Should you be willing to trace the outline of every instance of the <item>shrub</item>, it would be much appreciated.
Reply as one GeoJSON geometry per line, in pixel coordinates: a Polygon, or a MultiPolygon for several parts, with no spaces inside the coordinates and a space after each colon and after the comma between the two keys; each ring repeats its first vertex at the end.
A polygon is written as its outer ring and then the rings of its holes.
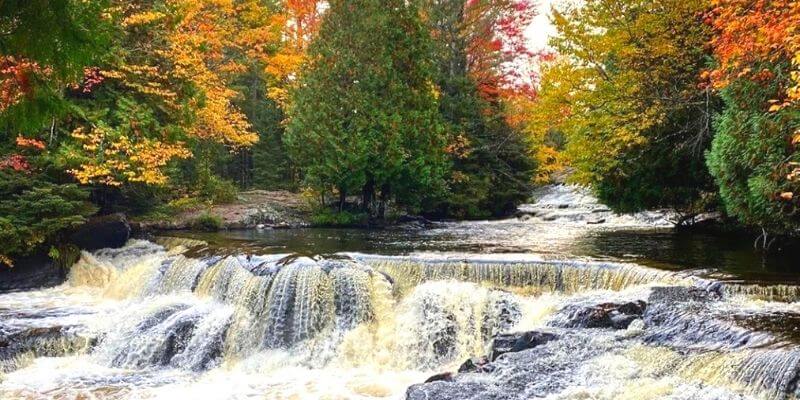
{"type": "Polygon", "coordinates": [[[722,92],[727,108],[716,120],[717,132],[707,156],[708,166],[719,187],[720,196],[728,213],[747,225],[760,227],[771,233],[796,233],[800,227],[797,203],[781,198],[782,193],[797,193],[800,189],[798,182],[787,178],[789,171],[784,169],[800,158],[800,153],[791,146],[791,136],[800,122],[800,113],[793,110],[785,110],[775,113],[766,112],[767,100],[778,89],[742,79],[734,82],[722,92]]]}
{"type": "Polygon", "coordinates": [[[311,223],[315,226],[331,226],[335,227],[350,226],[363,226],[368,224],[368,214],[361,212],[337,211],[327,208],[316,210],[311,217],[311,223]]]}
{"type": "Polygon", "coordinates": [[[223,222],[221,217],[212,214],[207,211],[199,216],[193,221],[191,225],[193,229],[205,231],[217,231],[221,230],[223,226],[223,222]]]}
{"type": "Polygon", "coordinates": [[[224,179],[210,173],[206,179],[203,179],[200,185],[200,197],[201,197],[210,201],[214,204],[225,204],[233,202],[237,199],[238,190],[236,186],[233,182],[224,179]]]}
{"type": "Polygon", "coordinates": [[[56,184],[44,181],[33,175],[21,172],[11,172],[0,170],[0,244],[0,263],[10,264],[10,257],[27,255],[47,244],[55,243],[60,235],[67,230],[83,224],[86,217],[95,213],[97,209],[88,200],[89,196],[86,190],[72,184],[56,184]]]}

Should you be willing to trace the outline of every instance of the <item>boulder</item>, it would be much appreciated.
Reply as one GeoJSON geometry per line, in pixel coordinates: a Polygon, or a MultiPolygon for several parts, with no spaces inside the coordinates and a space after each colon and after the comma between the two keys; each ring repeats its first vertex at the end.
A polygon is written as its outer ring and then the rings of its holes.
{"type": "Polygon", "coordinates": [[[113,214],[109,215],[90,218],[85,224],[75,230],[70,237],[70,241],[83,250],[91,251],[106,248],[118,248],[124,246],[131,236],[131,227],[124,214],[113,214]]]}
{"type": "MultiPolygon", "coordinates": [[[[0,361],[11,362],[6,367],[15,367],[14,360],[17,356],[26,353],[33,353],[38,357],[59,357],[77,351],[88,349],[97,344],[97,338],[73,333],[74,326],[56,326],[49,326],[16,328],[0,326],[0,361]]],[[[0,373],[4,367],[0,365],[0,373]]],[[[9,368],[8,373],[15,368],[9,368]]],[[[25,318],[31,316],[21,316],[25,318]]]]}
{"type": "Polygon", "coordinates": [[[490,372],[494,369],[490,363],[491,361],[486,357],[475,357],[467,360],[458,368],[458,373],[475,373],[490,372]]]}
{"type": "Polygon", "coordinates": [[[437,374],[432,376],[427,379],[424,383],[429,383],[441,381],[448,382],[452,382],[454,377],[452,372],[445,372],[443,373],[437,374]]]}
{"type": "Polygon", "coordinates": [[[648,299],[648,303],[663,303],[667,304],[687,302],[690,301],[704,303],[710,301],[719,300],[722,296],[722,285],[717,284],[710,284],[705,287],[685,287],[679,286],[653,287],[651,293],[648,299]]]}
{"type": "Polygon", "coordinates": [[[14,267],[8,267],[4,265],[0,265],[0,293],[33,289],[56,286],[62,284],[66,278],[66,272],[56,264],[48,255],[43,252],[39,252],[29,256],[14,259],[14,267]]]}
{"type": "Polygon", "coordinates": [[[557,338],[556,334],[533,331],[517,333],[496,335],[491,347],[491,361],[496,360],[500,355],[508,353],[517,352],[533,348],[544,344],[557,338]]]}
{"type": "Polygon", "coordinates": [[[575,328],[602,328],[625,329],[635,320],[643,317],[647,304],[640,300],[635,302],[621,303],[606,303],[588,307],[580,307],[571,311],[564,327],[575,328]]]}

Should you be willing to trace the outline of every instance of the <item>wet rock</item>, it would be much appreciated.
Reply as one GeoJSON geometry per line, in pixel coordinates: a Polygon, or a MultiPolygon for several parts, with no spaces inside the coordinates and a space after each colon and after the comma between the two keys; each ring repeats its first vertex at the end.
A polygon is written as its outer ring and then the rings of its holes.
{"type": "Polygon", "coordinates": [[[160,357],[157,363],[160,365],[169,365],[173,358],[184,351],[196,328],[197,321],[193,320],[183,320],[176,324],[167,334],[164,344],[163,352],[161,352],[160,357]]]}
{"type": "Polygon", "coordinates": [[[406,400],[464,400],[469,399],[492,400],[507,400],[516,398],[517,397],[496,389],[490,385],[482,383],[472,382],[448,382],[440,381],[438,382],[413,385],[406,390],[406,400]]]}
{"type": "Polygon", "coordinates": [[[587,224],[591,225],[604,224],[606,221],[606,219],[601,218],[599,219],[591,220],[587,221],[587,224]]]}
{"type": "Polygon", "coordinates": [[[559,209],[566,209],[570,207],[570,205],[568,204],[560,204],[556,207],[559,209]]]}
{"type": "Polygon", "coordinates": [[[30,256],[18,258],[14,259],[14,268],[9,268],[4,265],[0,265],[0,293],[56,286],[62,284],[66,279],[66,274],[46,253],[37,253],[30,256]]]}
{"type": "Polygon", "coordinates": [[[455,317],[451,315],[448,315],[445,326],[435,333],[433,345],[434,352],[438,359],[442,360],[451,359],[455,352],[456,344],[457,325],[455,321],[455,317]]]}
{"type": "Polygon", "coordinates": [[[596,340],[597,332],[583,331],[577,332],[565,332],[556,340],[530,350],[506,354],[491,364],[494,370],[481,375],[467,374],[455,375],[452,382],[441,381],[425,384],[412,385],[406,392],[406,400],[524,400],[556,397],[557,393],[562,395],[567,387],[585,385],[584,376],[576,372],[590,360],[618,348],[619,342],[611,340],[596,340]]]}
{"type": "Polygon", "coordinates": [[[509,331],[522,318],[522,311],[518,302],[512,295],[507,292],[497,290],[492,292],[492,300],[487,302],[482,323],[481,330],[483,337],[494,337],[496,334],[509,331]]]}
{"type": "MultiPolygon", "coordinates": [[[[714,303],[720,299],[721,295],[714,285],[699,287],[654,287],[648,300],[650,304],[644,319],[648,328],[646,334],[643,338],[643,342],[674,347],[709,350],[749,348],[761,348],[781,341],[769,329],[762,331],[757,327],[752,328],[735,315],[725,315],[717,312],[714,303]]],[[[782,324],[791,323],[783,319],[782,324]]]]}
{"type": "Polygon", "coordinates": [[[590,307],[580,307],[569,311],[566,323],[558,324],[571,328],[602,328],[625,329],[635,320],[642,318],[647,307],[647,303],[640,301],[619,304],[615,303],[606,303],[590,307]]]}
{"type": "Polygon", "coordinates": [[[85,224],[75,230],[70,237],[70,241],[82,249],[90,251],[106,248],[118,248],[124,246],[130,237],[131,233],[131,228],[124,214],[113,214],[111,215],[90,218],[85,224]]]}
{"type": "Polygon", "coordinates": [[[533,217],[537,216],[538,212],[539,211],[533,210],[519,210],[514,214],[514,218],[515,217],[522,220],[528,220],[532,217],[533,217]]]}
{"type": "Polygon", "coordinates": [[[425,225],[433,225],[433,222],[424,217],[420,216],[408,215],[403,215],[399,217],[398,216],[397,222],[401,224],[414,222],[419,223],[425,225]]]}
{"type": "Polygon", "coordinates": [[[555,334],[533,331],[527,332],[498,335],[494,338],[491,349],[491,360],[493,361],[503,354],[517,352],[537,347],[557,338],[555,334]]]}
{"type": "Polygon", "coordinates": [[[691,301],[704,303],[705,302],[718,300],[722,297],[720,285],[709,285],[706,287],[684,287],[680,286],[658,287],[653,288],[647,302],[653,304],[660,303],[679,303],[691,301]]]}
{"type": "Polygon", "coordinates": [[[458,368],[458,373],[475,373],[490,372],[494,369],[490,363],[491,361],[486,357],[475,357],[467,360],[458,368]]]}
{"type": "Polygon", "coordinates": [[[21,354],[30,352],[39,357],[56,357],[91,348],[97,344],[97,338],[85,336],[74,333],[76,327],[55,325],[53,326],[31,327],[19,329],[9,329],[0,325],[0,362],[8,361],[21,354]]]}
{"type": "Polygon", "coordinates": [[[453,380],[453,373],[449,372],[444,372],[446,373],[442,373],[434,375],[428,378],[424,383],[429,383],[441,381],[448,382],[452,382],[453,380]]]}

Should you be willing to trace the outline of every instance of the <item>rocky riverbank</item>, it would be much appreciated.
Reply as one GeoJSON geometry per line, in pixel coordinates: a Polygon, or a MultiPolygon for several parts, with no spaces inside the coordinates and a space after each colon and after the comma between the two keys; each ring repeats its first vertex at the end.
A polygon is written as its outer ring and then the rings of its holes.
{"type": "Polygon", "coordinates": [[[253,190],[240,193],[233,203],[194,208],[181,212],[167,219],[133,218],[134,224],[139,231],[147,232],[173,230],[190,230],[195,228],[199,219],[210,216],[220,222],[219,229],[292,228],[310,226],[311,208],[300,194],[286,191],[275,191],[253,190]]]}
{"type": "Polygon", "coordinates": [[[86,223],[67,234],[60,244],[51,248],[42,247],[28,255],[14,259],[14,265],[10,269],[0,265],[0,293],[56,286],[66,281],[68,267],[80,257],[80,251],[92,251],[107,248],[118,248],[124,246],[132,236],[132,228],[124,214],[112,214],[103,216],[92,217],[86,223]]]}

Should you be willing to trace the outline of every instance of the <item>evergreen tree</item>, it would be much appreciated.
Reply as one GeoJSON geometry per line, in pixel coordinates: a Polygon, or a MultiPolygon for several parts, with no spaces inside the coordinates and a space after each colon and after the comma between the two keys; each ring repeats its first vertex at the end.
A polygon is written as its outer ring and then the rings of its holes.
{"type": "MultiPolygon", "coordinates": [[[[800,112],[800,35],[796,28],[800,23],[800,3],[789,0],[758,2],[732,0],[723,2],[712,12],[710,20],[715,32],[712,42],[716,64],[714,70],[706,74],[714,87],[720,89],[725,107],[715,121],[716,134],[707,158],[708,166],[719,188],[720,196],[727,212],[746,225],[762,228],[765,233],[788,234],[797,235],[800,231],[800,112]]],[[[761,245],[769,248],[769,242],[764,234],[761,245]]]]}
{"type": "MultiPolygon", "coordinates": [[[[471,218],[503,215],[512,210],[529,196],[534,166],[533,160],[529,155],[525,136],[507,123],[503,102],[498,96],[481,96],[476,82],[469,68],[469,47],[475,40],[476,28],[469,25],[469,14],[476,11],[469,7],[465,0],[436,0],[427,2],[432,28],[436,38],[437,85],[441,88],[440,111],[447,124],[450,141],[448,149],[454,165],[449,184],[449,195],[435,209],[441,214],[463,218],[471,218]]],[[[492,10],[480,9],[485,14],[493,15],[492,10]]],[[[495,57],[502,57],[504,53],[497,50],[495,57]]],[[[483,59],[491,58],[493,54],[484,54],[483,59]]],[[[483,72],[484,77],[491,72],[483,72]]]]}
{"type": "MultiPolygon", "coordinates": [[[[294,93],[286,139],[294,161],[303,174],[305,183],[324,194],[332,188],[338,192],[340,210],[344,207],[347,195],[362,195],[364,208],[369,208],[378,194],[381,204],[392,198],[407,206],[418,206],[424,198],[438,193],[442,188],[447,164],[443,149],[445,145],[443,130],[438,111],[432,71],[430,33],[421,19],[418,1],[390,0],[337,0],[332,2],[315,41],[309,48],[309,62],[294,93]]],[[[376,213],[382,216],[383,206],[376,213]]]]}

